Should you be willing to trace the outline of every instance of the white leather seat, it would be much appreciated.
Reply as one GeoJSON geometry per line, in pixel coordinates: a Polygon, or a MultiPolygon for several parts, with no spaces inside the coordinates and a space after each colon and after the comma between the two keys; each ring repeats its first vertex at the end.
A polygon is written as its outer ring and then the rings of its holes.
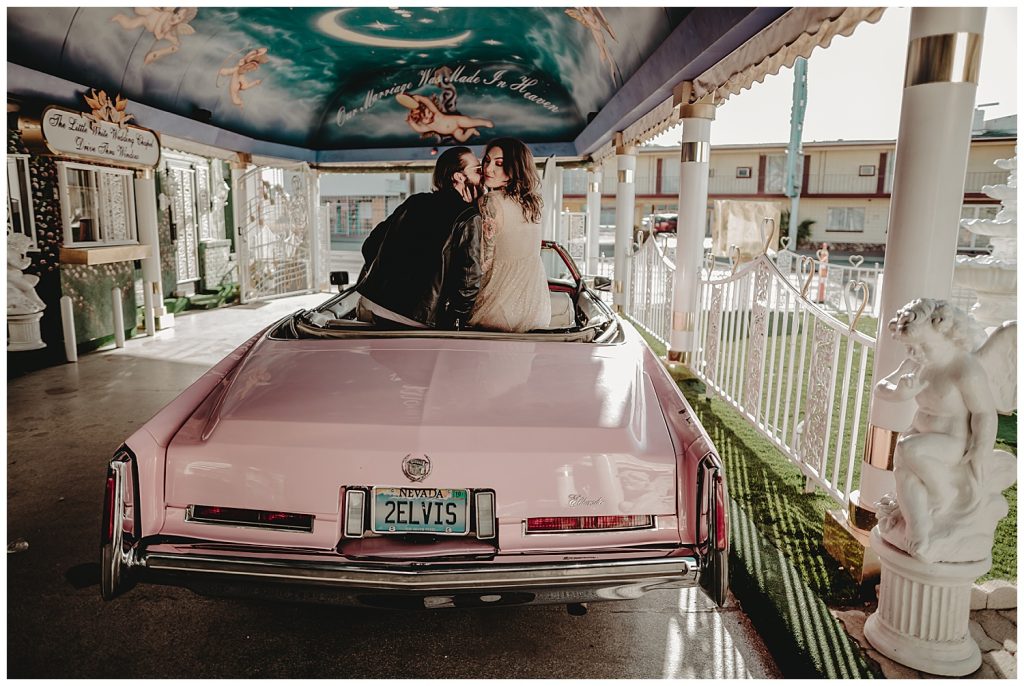
{"type": "Polygon", "coordinates": [[[551,309],[551,320],[547,329],[566,329],[575,326],[575,319],[572,299],[570,294],[564,292],[550,291],[551,309]]]}

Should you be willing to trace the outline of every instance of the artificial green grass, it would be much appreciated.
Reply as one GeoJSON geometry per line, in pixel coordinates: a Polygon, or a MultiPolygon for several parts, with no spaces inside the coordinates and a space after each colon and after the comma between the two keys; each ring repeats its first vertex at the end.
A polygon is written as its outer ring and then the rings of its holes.
{"type": "Polygon", "coordinates": [[[680,383],[681,388],[716,447],[724,462],[727,484],[731,498],[756,530],[788,559],[802,580],[827,604],[836,606],[853,604],[859,600],[860,590],[853,580],[825,550],[823,539],[823,527],[827,510],[835,508],[835,503],[829,496],[819,493],[805,493],[805,476],[742,416],[717,398],[704,399],[704,386],[698,381],[680,383]]]}
{"type": "Polygon", "coordinates": [[[731,498],[730,519],[730,562],[731,588],[758,631],[784,678],[868,678],[880,676],[875,665],[865,660],[860,649],[814,591],[804,583],[800,572],[783,552],[765,540],[747,514],[747,510],[731,498]]]}

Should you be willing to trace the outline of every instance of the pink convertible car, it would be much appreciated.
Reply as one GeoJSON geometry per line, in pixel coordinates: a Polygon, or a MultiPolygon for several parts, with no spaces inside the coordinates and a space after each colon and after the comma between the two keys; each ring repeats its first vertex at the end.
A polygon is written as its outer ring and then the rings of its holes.
{"type": "Polygon", "coordinates": [[[269,326],[230,354],[126,440],[108,468],[102,537],[102,595],[109,600],[139,581],[180,585],[202,593],[240,594],[385,607],[431,608],[563,603],[576,614],[590,601],[629,600],[651,590],[701,585],[715,602],[723,603],[728,586],[726,497],[721,458],[663,365],[636,331],[602,302],[561,246],[543,244],[553,307],[550,327],[520,335],[480,331],[385,330],[354,320],[356,293],[351,289],[269,326]]]}

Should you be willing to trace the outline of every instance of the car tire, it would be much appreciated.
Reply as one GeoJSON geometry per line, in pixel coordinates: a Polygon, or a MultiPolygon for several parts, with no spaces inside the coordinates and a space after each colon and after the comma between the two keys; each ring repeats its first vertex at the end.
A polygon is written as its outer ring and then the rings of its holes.
{"type": "Polygon", "coordinates": [[[717,524],[717,497],[711,497],[709,505],[708,521],[709,541],[708,550],[704,570],[701,576],[701,584],[708,596],[721,608],[725,606],[729,588],[729,555],[728,544],[724,550],[719,550],[715,543],[718,539],[717,524]]]}

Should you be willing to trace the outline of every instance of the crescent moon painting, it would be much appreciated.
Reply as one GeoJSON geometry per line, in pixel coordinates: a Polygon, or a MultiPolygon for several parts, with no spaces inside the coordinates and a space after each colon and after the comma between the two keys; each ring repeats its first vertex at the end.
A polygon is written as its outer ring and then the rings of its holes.
{"type": "Polygon", "coordinates": [[[354,8],[347,8],[329,12],[321,16],[316,23],[317,28],[324,33],[340,40],[352,43],[376,47],[399,49],[424,49],[457,46],[464,41],[472,34],[468,31],[445,38],[426,40],[395,39],[369,35],[355,31],[345,26],[343,22],[344,16],[354,10],[354,8]]]}

